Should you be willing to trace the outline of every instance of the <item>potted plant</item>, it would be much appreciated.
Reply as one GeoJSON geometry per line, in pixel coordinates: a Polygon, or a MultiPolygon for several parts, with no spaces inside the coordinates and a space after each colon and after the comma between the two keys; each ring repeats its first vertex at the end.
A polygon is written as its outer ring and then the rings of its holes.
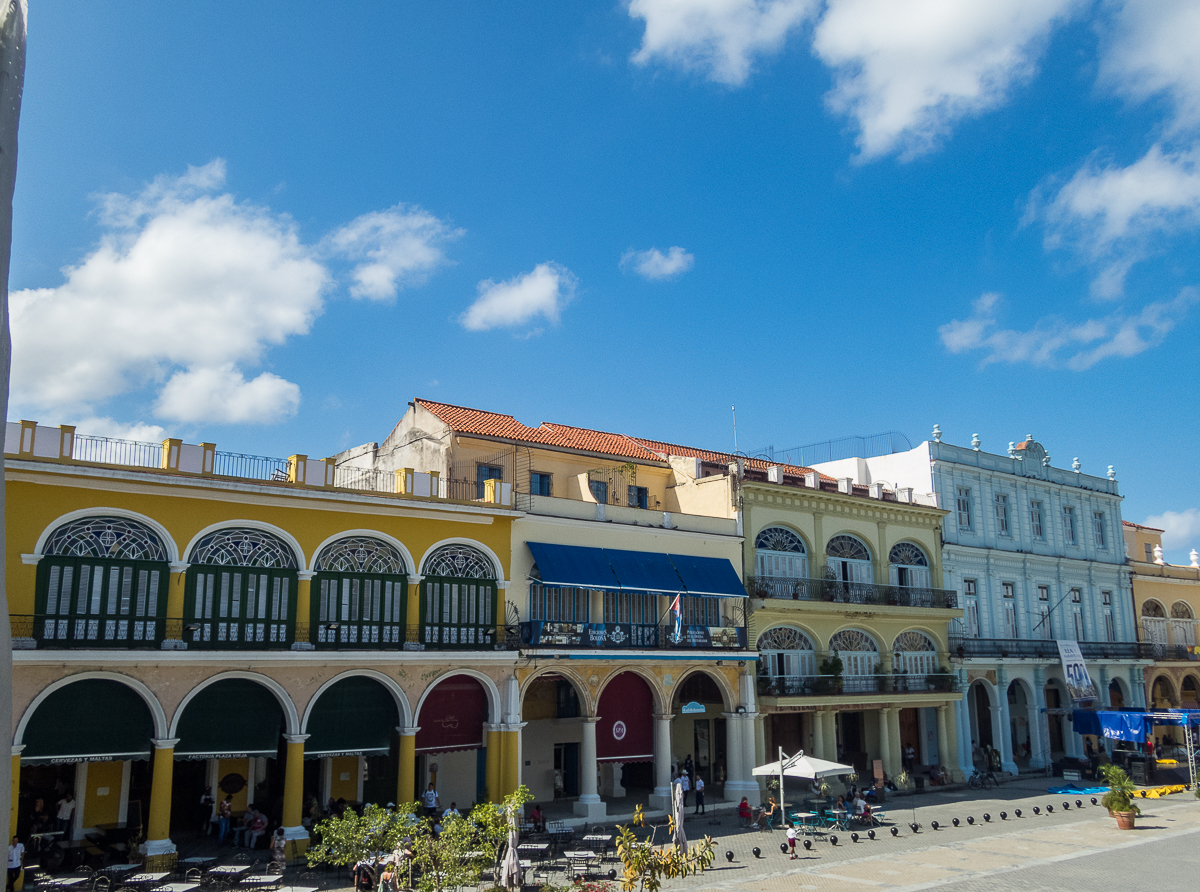
{"type": "Polygon", "coordinates": [[[819,687],[823,689],[818,693],[840,693],[840,683],[844,665],[836,650],[830,653],[828,657],[821,662],[818,667],[818,672],[821,677],[819,687]]]}
{"type": "Polygon", "coordinates": [[[1131,830],[1135,828],[1135,817],[1141,813],[1139,808],[1131,801],[1135,790],[1135,785],[1124,770],[1114,764],[1100,766],[1100,771],[1111,790],[1102,797],[1101,803],[1117,821],[1118,829],[1131,830]]]}

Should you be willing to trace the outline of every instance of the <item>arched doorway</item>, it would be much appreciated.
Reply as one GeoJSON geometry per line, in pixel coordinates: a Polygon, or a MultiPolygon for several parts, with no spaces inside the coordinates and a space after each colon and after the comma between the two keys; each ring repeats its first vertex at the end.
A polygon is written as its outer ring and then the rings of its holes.
{"type": "Polygon", "coordinates": [[[1036,727],[1030,725],[1030,712],[1031,698],[1024,683],[1019,680],[1014,680],[1009,684],[1007,692],[1009,719],[1013,758],[1014,762],[1021,768],[1028,768],[1036,747],[1035,735],[1036,727]]]}
{"type": "Polygon", "coordinates": [[[1175,688],[1170,679],[1165,675],[1159,675],[1154,679],[1151,689],[1152,706],[1156,709],[1178,708],[1179,702],[1175,692],[1175,688]]]}
{"type": "Polygon", "coordinates": [[[978,767],[986,767],[982,755],[988,747],[994,747],[996,743],[993,732],[991,687],[981,680],[977,680],[971,684],[968,691],[972,762],[978,767]]]}
{"type": "Polygon", "coordinates": [[[128,518],[101,515],[76,519],[53,530],[42,547],[43,558],[38,562],[35,607],[39,618],[33,632],[40,646],[155,647],[163,638],[169,570],[167,549],[161,537],[147,525],[128,518]]]}
{"type": "Polygon", "coordinates": [[[1126,697],[1121,682],[1117,679],[1112,679],[1108,684],[1110,708],[1114,710],[1124,709],[1126,705],[1126,697]]]}
{"type": "Polygon", "coordinates": [[[275,693],[260,682],[250,678],[222,678],[201,688],[184,704],[175,725],[176,748],[172,800],[172,833],[208,831],[207,820],[196,811],[205,788],[210,788],[217,801],[229,796],[234,814],[242,814],[251,804],[265,813],[276,826],[282,822],[285,760],[280,751],[286,726],[284,711],[275,693]]]}
{"type": "Polygon", "coordinates": [[[525,726],[522,730],[523,781],[538,802],[575,799],[581,794],[581,750],[585,709],[580,690],[569,676],[557,673],[547,673],[538,676],[529,683],[522,700],[521,716],[525,726]]]}
{"type": "Polygon", "coordinates": [[[1062,758],[1066,755],[1068,746],[1067,727],[1064,715],[1068,702],[1058,680],[1049,680],[1044,687],[1044,694],[1047,712],[1046,717],[1049,735],[1050,758],[1057,760],[1062,758]]]}
{"type": "Polygon", "coordinates": [[[456,674],[437,682],[420,704],[415,722],[419,730],[416,736],[418,792],[425,790],[429,783],[433,783],[444,808],[455,802],[464,814],[467,810],[464,805],[484,800],[487,794],[486,736],[484,725],[489,721],[489,704],[487,691],[478,679],[466,674],[456,674]]]}
{"type": "Polygon", "coordinates": [[[706,796],[711,800],[723,795],[724,787],[729,772],[727,722],[723,715],[733,708],[726,702],[720,687],[707,672],[700,670],[687,675],[675,688],[672,698],[672,713],[676,716],[672,723],[672,738],[676,755],[692,756],[695,776],[702,778],[706,786],[706,796]]]}
{"type": "Polygon", "coordinates": [[[473,648],[494,643],[497,623],[497,586],[498,570],[483,550],[464,544],[450,544],[438,548],[424,560],[420,590],[420,640],[427,646],[441,649],[473,648]]]}
{"type": "Polygon", "coordinates": [[[336,682],[321,692],[311,707],[303,732],[309,735],[305,743],[305,797],[315,797],[319,803],[342,799],[348,802],[384,804],[399,801],[397,787],[398,729],[402,720],[393,695],[379,680],[364,676],[350,676],[336,682]]]}
{"type": "Polygon", "coordinates": [[[1196,676],[1189,674],[1185,675],[1181,683],[1180,704],[1182,708],[1191,709],[1195,709],[1200,708],[1200,697],[1198,697],[1198,685],[1196,676]]]}
{"type": "MultiPolygon", "coordinates": [[[[605,685],[598,700],[595,729],[596,755],[597,789],[607,780],[616,778],[623,794],[640,796],[655,788],[654,766],[655,738],[654,717],[657,710],[654,694],[647,681],[635,672],[626,671],[615,674],[605,685]]],[[[581,769],[585,775],[581,782],[581,793],[587,794],[589,766],[585,757],[581,769]]],[[[679,753],[679,745],[676,741],[675,752],[679,753]]]]}
{"type": "Polygon", "coordinates": [[[374,537],[356,536],[337,540],[323,547],[314,562],[310,619],[318,647],[355,648],[399,647],[403,643],[407,613],[407,569],[404,557],[394,545],[374,537]]]}
{"type": "MultiPolygon", "coordinates": [[[[30,716],[21,739],[18,821],[12,832],[25,838],[36,800],[40,798],[53,817],[57,801],[69,792],[75,797],[76,806],[70,838],[79,840],[86,829],[108,825],[124,829],[132,836],[145,827],[149,807],[154,719],[145,699],[131,687],[117,680],[89,678],[63,685],[45,697],[30,716]]],[[[61,862],[61,850],[48,848],[49,865],[61,862]]]]}
{"type": "Polygon", "coordinates": [[[277,534],[255,528],[223,528],[205,535],[191,548],[185,593],[184,616],[185,641],[193,648],[284,649],[290,647],[294,636],[298,563],[295,550],[277,534]]]}

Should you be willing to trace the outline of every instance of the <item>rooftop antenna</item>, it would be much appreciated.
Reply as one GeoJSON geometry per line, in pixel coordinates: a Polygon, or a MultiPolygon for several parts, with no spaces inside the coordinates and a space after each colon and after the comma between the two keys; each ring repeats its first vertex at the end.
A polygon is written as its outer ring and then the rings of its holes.
{"type": "Polygon", "coordinates": [[[734,454],[738,452],[736,429],[736,404],[732,404],[733,424],[734,454]]]}

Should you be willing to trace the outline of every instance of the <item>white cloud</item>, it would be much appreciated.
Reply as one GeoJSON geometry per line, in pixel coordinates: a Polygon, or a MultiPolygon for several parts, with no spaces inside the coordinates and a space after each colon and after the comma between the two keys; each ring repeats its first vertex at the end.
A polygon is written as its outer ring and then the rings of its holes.
{"type": "Polygon", "coordinates": [[[1036,193],[1025,219],[1041,216],[1046,228],[1045,242],[1048,250],[1070,245],[1101,266],[1092,288],[1095,296],[1109,298],[1121,295],[1126,274],[1133,264],[1150,253],[1152,238],[1200,226],[1200,150],[1169,152],[1156,144],[1140,159],[1129,166],[1101,165],[1093,160],[1084,165],[1046,202],[1036,193]]]}
{"type": "Polygon", "coordinates": [[[620,264],[622,269],[631,269],[637,274],[647,279],[656,280],[670,279],[688,271],[694,266],[694,256],[678,246],[672,246],[665,255],[655,247],[644,251],[629,250],[622,256],[620,264]]]}
{"type": "Polygon", "coordinates": [[[1143,521],[1144,525],[1163,530],[1162,539],[1164,551],[1182,553],[1189,551],[1193,548],[1200,549],[1200,508],[1190,508],[1183,511],[1166,511],[1161,514],[1148,517],[1143,521]]]}
{"type": "Polygon", "coordinates": [[[645,29],[641,46],[632,58],[642,66],[657,58],[686,70],[701,72],[713,81],[739,86],[747,80],[754,57],[779,52],[790,32],[802,25],[817,5],[817,0],[630,0],[628,7],[630,17],[644,19],[645,29]]]}
{"type": "Polygon", "coordinates": [[[835,86],[826,99],[830,108],[855,120],[859,133],[857,141],[862,157],[869,159],[897,150],[907,159],[931,150],[957,120],[992,109],[1005,101],[1012,85],[1031,76],[1051,29],[1079,5],[1078,0],[992,0],[986,3],[957,0],[829,0],[827,10],[816,28],[813,41],[814,55],[835,70],[835,86]]]}
{"type": "Polygon", "coordinates": [[[1025,221],[1041,219],[1045,225],[1047,249],[1070,247],[1099,268],[1091,288],[1096,297],[1113,298],[1123,293],[1125,277],[1134,264],[1156,252],[1161,239],[1200,226],[1200,142],[1200,39],[1200,6],[1192,0],[1111,3],[1112,15],[1101,30],[1100,85],[1140,103],[1161,97],[1169,106],[1156,140],[1144,156],[1125,166],[1088,160],[1062,186],[1050,179],[1034,192],[1025,221]]]}
{"type": "Polygon", "coordinates": [[[469,330],[478,331],[521,325],[539,316],[552,323],[557,323],[562,308],[573,298],[577,282],[576,277],[566,268],[553,262],[541,263],[532,271],[498,283],[490,279],[479,282],[477,299],[460,317],[461,324],[469,330]]]}
{"type": "Polygon", "coordinates": [[[1147,304],[1136,316],[1116,312],[1103,317],[1074,322],[1055,317],[1042,318],[1033,328],[1024,331],[998,328],[999,296],[986,293],[974,303],[971,317],[961,320],[954,320],[938,328],[942,345],[953,354],[984,350],[982,365],[1000,362],[1085,370],[1106,359],[1132,357],[1160,344],[1200,298],[1200,291],[1185,288],[1174,300],[1147,304]]]}
{"type": "Polygon", "coordinates": [[[297,385],[266,371],[247,382],[242,372],[230,364],[217,368],[203,368],[191,369],[173,374],[163,387],[156,404],[156,413],[161,417],[186,422],[249,423],[273,423],[294,415],[299,406],[301,394],[297,385]]]}
{"type": "Polygon", "coordinates": [[[399,204],[391,208],[362,215],[331,234],[326,241],[330,252],[359,262],[352,271],[353,282],[349,290],[352,297],[376,300],[392,300],[401,288],[422,284],[432,272],[447,262],[442,247],[445,243],[462,235],[464,230],[456,229],[419,207],[399,204]]]}
{"type": "Polygon", "coordinates": [[[300,240],[291,221],[262,207],[236,202],[231,194],[215,194],[224,182],[224,163],[218,160],[178,177],[161,176],[137,195],[105,195],[101,200],[102,235],[99,246],[76,266],[64,270],[65,282],[57,287],[17,291],[11,297],[13,351],[12,403],[52,417],[95,414],[94,407],[116,396],[172,377],[160,400],[160,410],[176,419],[270,421],[280,414],[243,415],[222,402],[238,407],[249,404],[248,393],[261,394],[274,376],[245,383],[240,367],[259,363],[266,348],[306,332],[322,308],[322,294],[329,282],[327,271],[300,240]],[[182,394],[202,395],[199,380],[228,390],[206,390],[206,398],[190,411],[177,401],[182,394]]]}

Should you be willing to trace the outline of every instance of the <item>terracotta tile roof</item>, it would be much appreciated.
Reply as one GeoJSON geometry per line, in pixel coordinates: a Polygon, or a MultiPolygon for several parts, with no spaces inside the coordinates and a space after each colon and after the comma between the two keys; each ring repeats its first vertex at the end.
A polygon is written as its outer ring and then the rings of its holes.
{"type": "MultiPolygon", "coordinates": [[[[546,422],[535,428],[523,424],[510,415],[418,399],[416,402],[446,423],[457,433],[496,437],[627,458],[664,462],[668,455],[699,458],[703,461],[715,464],[727,464],[736,458],[732,454],[701,449],[620,434],[546,422]]],[[[799,466],[783,465],[785,477],[799,478],[813,469],[799,466]]],[[[760,459],[746,459],[746,467],[765,472],[773,463],[760,459]]],[[[822,480],[833,481],[832,477],[822,475],[822,480]]]]}
{"type": "Polygon", "coordinates": [[[1142,530],[1146,530],[1156,532],[1165,532],[1164,530],[1131,522],[1126,520],[1122,520],[1123,526],[1142,530]]]}

